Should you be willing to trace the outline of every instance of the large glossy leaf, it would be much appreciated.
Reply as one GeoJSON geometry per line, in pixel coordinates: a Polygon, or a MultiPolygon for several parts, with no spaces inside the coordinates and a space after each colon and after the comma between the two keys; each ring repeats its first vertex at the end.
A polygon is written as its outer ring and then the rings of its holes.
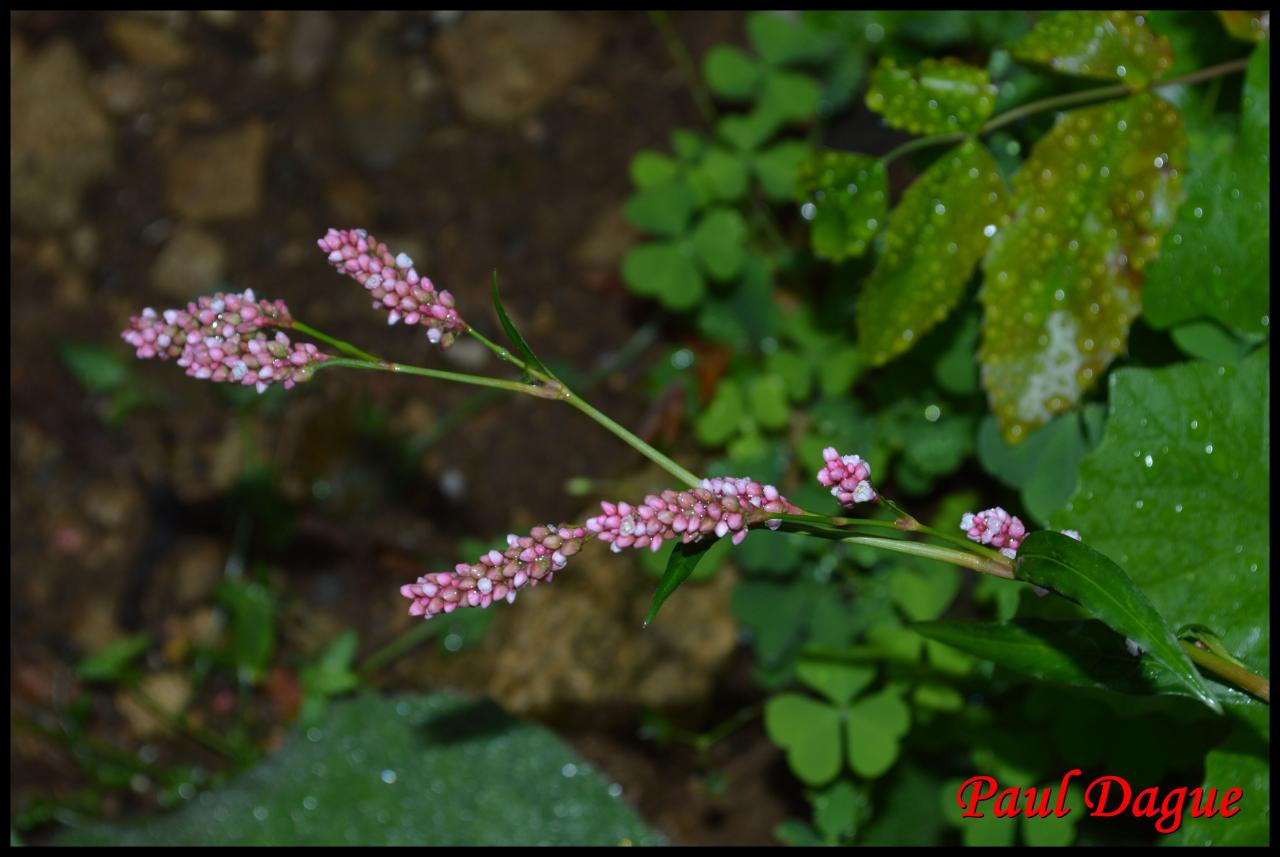
{"type": "Polygon", "coordinates": [[[718,540],[705,537],[697,541],[677,544],[672,551],[662,578],[651,602],[650,607],[643,624],[647,627],[655,618],[660,608],[667,598],[688,579],[706,552],[718,540]]]}
{"type": "Polygon", "coordinates": [[[1074,11],[1060,13],[1042,20],[1030,32],[1010,46],[1013,55],[1020,60],[1044,64],[1062,73],[1076,76],[1120,80],[1136,85],[1142,85],[1162,76],[1173,63],[1172,49],[1167,39],[1152,33],[1144,14],[1124,11],[1074,11]]]}
{"type": "Polygon", "coordinates": [[[813,154],[798,166],[796,178],[797,195],[802,202],[802,214],[810,223],[811,246],[816,256],[835,261],[864,254],[869,243],[884,222],[887,211],[887,174],[880,160],[853,153],[825,150],[813,154]]]}
{"type": "Polygon", "coordinates": [[[1081,463],[1079,489],[1052,525],[1080,530],[1086,541],[1118,560],[1172,625],[1202,624],[1217,632],[1231,651],[1255,672],[1269,674],[1269,349],[1261,349],[1236,367],[1191,362],[1157,370],[1123,369],[1111,376],[1110,415],[1102,443],[1081,463]]]}
{"type": "Polygon", "coordinates": [[[1118,633],[1132,640],[1175,675],[1196,697],[1215,710],[1222,709],[1219,702],[1181,647],[1172,630],[1147,598],[1122,569],[1106,556],[1082,542],[1052,531],[1037,531],[1028,536],[1018,550],[1016,573],[1018,578],[1055,591],[1075,601],[1118,633]]]}
{"type": "Polygon", "coordinates": [[[290,736],[279,750],[226,787],[200,795],[182,810],[144,822],[90,825],[62,836],[62,844],[128,845],[394,845],[657,844],[660,840],[625,804],[610,795],[610,784],[546,729],[512,720],[494,705],[442,694],[385,698],[369,696],[333,704],[324,724],[290,736]]]}
{"type": "Polygon", "coordinates": [[[985,311],[981,357],[984,386],[1007,439],[1018,443],[1027,431],[1072,406],[1125,347],[1130,323],[1138,313],[1143,275],[1173,217],[1179,197],[1185,145],[1181,119],[1174,107],[1150,94],[1140,95],[1068,113],[1039,141],[1013,180],[1013,216],[1010,225],[996,233],[984,262],[984,283],[979,295],[985,311]]]}
{"type": "Polygon", "coordinates": [[[1269,709],[1263,705],[1231,706],[1228,711],[1235,724],[1225,741],[1206,755],[1203,789],[1215,788],[1220,797],[1230,788],[1240,788],[1243,793],[1238,804],[1239,812],[1231,817],[1189,818],[1179,830],[1169,838],[1170,845],[1269,845],[1270,795],[1269,709]]]}
{"type": "Polygon", "coordinates": [[[1270,187],[1269,152],[1269,41],[1256,48],[1245,80],[1240,135],[1235,147],[1224,153],[1212,145],[1213,137],[1206,135],[1193,138],[1185,200],[1157,261],[1151,266],[1143,293],[1143,312],[1154,327],[1166,327],[1199,318],[1208,318],[1249,334],[1269,333],[1270,266],[1269,219],[1270,187]]]}
{"type": "Polygon", "coordinates": [[[889,218],[883,251],[859,298],[856,320],[860,345],[874,365],[881,365],[909,348],[946,316],[962,298],[967,282],[1004,217],[1008,194],[991,155],[981,143],[969,142],[942,156],[908,189],[889,218]]]}
{"type": "Polygon", "coordinates": [[[978,131],[992,113],[997,88],[991,84],[987,71],[951,58],[924,60],[914,67],[900,68],[890,57],[883,57],[872,75],[865,102],[870,109],[882,115],[886,124],[918,135],[965,131],[978,131]]]}

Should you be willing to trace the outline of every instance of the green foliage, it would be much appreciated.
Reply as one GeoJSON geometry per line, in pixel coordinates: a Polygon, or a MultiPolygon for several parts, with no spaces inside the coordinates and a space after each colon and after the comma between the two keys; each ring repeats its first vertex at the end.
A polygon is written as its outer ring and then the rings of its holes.
{"type": "Polygon", "coordinates": [[[691,576],[699,562],[717,540],[703,539],[689,543],[682,543],[675,545],[670,554],[665,572],[653,597],[650,608],[644,620],[645,627],[653,622],[661,606],[672,593],[691,576]]]}
{"type": "Polygon", "coordinates": [[[1131,12],[1105,11],[1101,12],[1063,12],[1044,19],[1029,33],[1010,46],[1013,55],[1021,60],[1044,64],[1062,73],[1075,76],[1119,80],[1139,86],[1161,77],[1173,63],[1172,49],[1167,39],[1153,33],[1144,14],[1131,12]]]}
{"type": "Polygon", "coordinates": [[[127,679],[133,671],[135,663],[151,646],[152,641],[149,635],[139,634],[109,644],[80,662],[76,672],[83,681],[119,682],[127,679]]]}
{"type": "Polygon", "coordinates": [[[1229,788],[1240,788],[1245,797],[1239,803],[1240,812],[1230,818],[1221,817],[1188,819],[1182,828],[1170,837],[1171,844],[1186,845],[1256,845],[1269,843],[1269,795],[1270,783],[1269,712],[1267,708],[1256,705],[1231,706],[1229,713],[1233,723],[1227,739],[1205,756],[1205,778],[1201,788],[1216,788],[1221,796],[1229,788]]]}
{"type": "Polygon", "coordinates": [[[926,59],[913,68],[899,68],[891,58],[885,56],[872,74],[865,103],[872,110],[881,114],[888,125],[915,134],[933,134],[962,131],[973,132],[982,127],[994,108],[996,91],[985,70],[948,58],[941,60],[926,59]]]}
{"type": "Polygon", "coordinates": [[[260,583],[241,580],[227,580],[220,583],[215,593],[218,600],[229,613],[230,635],[229,654],[237,671],[248,682],[257,683],[264,677],[275,648],[275,602],[269,590],[260,583]]]}
{"type": "Polygon", "coordinates": [[[810,234],[813,253],[819,257],[835,261],[863,255],[887,215],[887,175],[883,164],[878,160],[859,155],[833,151],[822,151],[814,154],[799,166],[796,180],[798,197],[805,202],[801,212],[811,223],[810,234]]]}
{"type": "Polygon", "coordinates": [[[382,698],[367,696],[335,704],[322,725],[292,734],[280,750],[224,788],[207,793],[175,813],[140,824],[91,824],[63,835],[62,845],[371,845],[658,844],[659,840],[628,807],[608,794],[608,783],[545,729],[512,720],[493,705],[443,694],[382,698]]]}

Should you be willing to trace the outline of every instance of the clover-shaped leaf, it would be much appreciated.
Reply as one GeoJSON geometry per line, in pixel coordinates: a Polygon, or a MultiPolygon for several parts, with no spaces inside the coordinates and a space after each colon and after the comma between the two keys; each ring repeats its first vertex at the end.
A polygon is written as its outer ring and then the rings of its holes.
{"type": "Polygon", "coordinates": [[[780,374],[766,373],[757,376],[751,380],[748,389],[748,399],[752,414],[759,425],[768,430],[779,430],[786,427],[790,421],[791,411],[787,401],[787,383],[780,374]]]}
{"type": "Polygon", "coordinates": [[[812,249],[817,256],[835,261],[862,255],[885,219],[887,210],[887,176],[882,162],[864,155],[833,151],[822,151],[812,155],[798,166],[796,178],[797,194],[802,203],[802,215],[810,221],[810,234],[812,249]]]}
{"type": "Polygon", "coordinates": [[[759,53],[767,62],[777,65],[815,61],[823,58],[831,50],[832,40],[828,34],[811,28],[804,21],[783,16],[775,12],[757,12],[749,15],[746,24],[748,38],[759,53]]]}
{"type": "Polygon", "coordinates": [[[1010,46],[1013,56],[1020,60],[1047,65],[1059,72],[1075,76],[1120,80],[1139,86],[1158,78],[1170,68],[1173,62],[1172,49],[1167,39],[1152,32],[1145,16],[1141,13],[1118,11],[1074,11],[1058,13],[1039,22],[1031,31],[1010,46]]]}
{"type": "Polygon", "coordinates": [[[914,67],[900,68],[890,57],[883,57],[873,72],[866,98],[867,107],[882,115],[888,125],[917,135],[979,130],[991,114],[995,103],[996,87],[991,84],[987,71],[950,58],[940,60],[926,59],[914,67]]]}
{"type": "Polygon", "coordinates": [[[785,750],[791,770],[807,785],[821,785],[833,779],[840,771],[842,764],[839,711],[828,704],[796,693],[785,693],[772,697],[766,704],[764,714],[765,728],[771,740],[785,750]]]}
{"type": "Polygon", "coordinates": [[[717,96],[727,99],[745,99],[755,94],[760,85],[762,70],[759,63],[747,53],[736,47],[728,45],[716,45],[705,55],[703,67],[707,84],[717,96]]]}
{"type": "Polygon", "coordinates": [[[752,162],[753,169],[759,181],[764,195],[771,200],[781,202],[795,198],[795,183],[797,167],[812,151],[808,142],[799,140],[784,140],[756,154],[752,162]]]}
{"type": "Polygon", "coordinates": [[[727,208],[715,208],[702,217],[692,232],[692,242],[702,267],[713,279],[724,280],[734,277],[741,271],[745,256],[744,242],[747,232],[746,223],[737,211],[727,208]]]}
{"type": "Polygon", "coordinates": [[[774,119],[778,126],[793,122],[802,122],[810,120],[815,116],[821,100],[822,90],[818,83],[809,75],[779,70],[770,73],[766,80],[758,102],[758,109],[774,119]]]}
{"type": "MultiPolygon", "coordinates": [[[[630,198],[625,207],[626,216],[634,225],[654,234],[666,237],[680,235],[698,205],[697,195],[688,183],[677,179],[651,185],[630,198]]],[[[648,166],[644,169],[651,174],[653,167],[648,166]]]]}
{"type": "Polygon", "coordinates": [[[808,649],[797,662],[796,672],[801,681],[823,694],[833,703],[839,706],[846,705],[875,679],[876,670],[873,664],[852,663],[836,652],[831,652],[821,649],[808,649]]]}
{"type": "Polygon", "coordinates": [[[643,190],[666,183],[675,178],[678,168],[676,162],[661,153],[650,150],[642,150],[633,157],[630,163],[630,175],[633,183],[638,189],[643,190]]]}
{"type": "Polygon", "coordinates": [[[986,255],[980,299],[985,311],[981,356],[983,383],[1007,439],[1019,443],[1027,431],[1072,406],[1125,347],[1129,325],[1137,313],[1143,274],[1173,218],[1180,189],[1186,141],[1179,113],[1165,101],[1147,93],[1067,114],[1039,141],[1013,180],[1013,212],[1011,224],[997,232],[986,255]]]}
{"type": "Polygon", "coordinates": [[[960,300],[973,270],[1005,216],[1007,192],[994,161],[985,147],[973,140],[942,156],[908,189],[889,218],[882,253],[858,300],[856,320],[860,345],[874,365],[881,365],[909,348],[944,318],[960,300]]]}
{"type": "Polygon", "coordinates": [[[725,379],[718,384],[715,394],[708,406],[699,414],[694,423],[695,436],[703,444],[709,446],[719,446],[729,439],[738,429],[746,412],[744,398],[738,384],[731,379],[725,379]]]}
{"type": "Polygon", "coordinates": [[[860,699],[847,710],[845,722],[848,740],[848,760],[853,771],[861,776],[872,779],[879,777],[889,770],[899,755],[901,739],[910,728],[911,711],[896,689],[887,689],[874,695],[860,699]]]}
{"type": "Polygon", "coordinates": [[[667,241],[640,244],[629,251],[622,264],[622,277],[638,295],[658,298],[669,310],[685,310],[697,305],[705,292],[705,284],[697,266],[690,242],[667,241]]]}
{"type": "Polygon", "coordinates": [[[741,155],[717,146],[706,151],[698,165],[694,168],[691,179],[696,188],[704,189],[706,200],[737,201],[747,192],[749,179],[747,165],[741,155]]]}

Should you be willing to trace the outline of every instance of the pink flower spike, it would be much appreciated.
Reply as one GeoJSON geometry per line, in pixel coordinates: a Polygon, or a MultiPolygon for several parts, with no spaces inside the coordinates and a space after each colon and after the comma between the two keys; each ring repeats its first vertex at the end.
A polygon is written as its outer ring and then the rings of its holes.
{"type": "Polygon", "coordinates": [[[452,572],[429,573],[400,588],[400,594],[411,601],[408,613],[428,619],[441,613],[448,613],[460,606],[486,608],[501,599],[513,604],[518,591],[551,581],[555,573],[565,567],[569,558],[578,552],[588,533],[586,528],[560,524],[534,527],[527,536],[508,535],[506,551],[491,550],[474,563],[458,563],[452,572]]]}
{"type": "Polygon", "coordinates": [[[453,297],[449,292],[436,290],[429,278],[420,276],[413,266],[413,260],[405,253],[392,254],[387,247],[363,229],[339,230],[331,228],[317,243],[333,267],[340,273],[351,277],[365,287],[373,299],[373,308],[387,311],[389,325],[402,320],[408,325],[424,325],[429,341],[447,349],[468,327],[455,310],[453,297]]]}
{"type": "Polygon", "coordinates": [[[965,513],[959,526],[972,541],[998,548],[1006,557],[1013,558],[1026,533],[1026,528],[1022,522],[1002,508],[996,507],[976,513],[965,513]]]}
{"type": "Polygon", "coordinates": [[[859,503],[868,502],[877,498],[869,480],[871,469],[869,463],[857,455],[841,455],[833,446],[823,450],[825,465],[816,475],[817,480],[825,487],[830,488],[830,492],[843,507],[850,508],[859,503]]]}

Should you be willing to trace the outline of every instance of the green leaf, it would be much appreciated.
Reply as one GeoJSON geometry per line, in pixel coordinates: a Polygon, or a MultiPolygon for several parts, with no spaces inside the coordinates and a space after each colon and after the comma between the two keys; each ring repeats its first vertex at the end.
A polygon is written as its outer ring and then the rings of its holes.
{"type": "Polygon", "coordinates": [[[823,791],[810,793],[809,798],[813,806],[813,815],[814,823],[828,842],[837,842],[845,838],[853,836],[857,829],[860,817],[866,814],[869,808],[867,798],[849,780],[843,779],[837,781],[823,791]]]}
{"type": "Polygon", "coordinates": [[[806,784],[816,786],[828,782],[838,774],[841,768],[840,719],[838,710],[825,703],[795,693],[785,693],[770,698],[765,706],[764,719],[766,731],[772,741],[785,750],[791,770],[806,784]]]}
{"type": "Polygon", "coordinates": [[[240,673],[249,681],[256,684],[264,677],[275,647],[275,603],[269,590],[259,583],[241,580],[228,580],[221,583],[214,592],[218,600],[230,613],[230,652],[240,673]]]}
{"type": "Polygon", "coordinates": [[[679,159],[687,163],[691,163],[698,160],[709,144],[705,136],[697,132],[686,129],[674,129],[670,136],[672,150],[676,153],[679,159]]]}
{"type": "Polygon", "coordinates": [[[682,542],[672,550],[666,569],[651,601],[650,607],[644,621],[646,627],[652,623],[665,600],[688,579],[706,552],[718,539],[704,537],[695,541],[686,543],[682,542]]]}
{"type": "Polygon", "coordinates": [[[544,365],[536,356],[510,319],[504,307],[500,297],[496,270],[492,272],[491,289],[491,298],[500,323],[509,339],[513,344],[525,363],[534,370],[548,376],[551,374],[544,365]]]}
{"type": "Polygon", "coordinates": [[[873,365],[882,365],[908,349],[949,314],[962,297],[968,280],[1004,217],[1008,194],[993,160],[983,145],[971,141],[942,156],[908,189],[889,218],[883,252],[858,299],[856,319],[860,345],[873,365]]]}
{"type": "Polygon", "coordinates": [[[682,233],[698,204],[697,194],[687,183],[676,178],[660,184],[656,184],[634,194],[625,205],[625,212],[629,220],[638,227],[659,236],[672,237],[682,233]]]}
{"type": "Polygon", "coordinates": [[[803,202],[802,215],[809,220],[811,245],[816,256],[834,261],[840,261],[851,256],[862,256],[887,215],[887,177],[883,164],[875,158],[844,152],[825,150],[813,154],[798,166],[796,178],[797,196],[803,202]]]}
{"type": "Polygon", "coordinates": [[[757,106],[747,113],[725,116],[716,124],[716,130],[719,137],[741,151],[748,152],[755,150],[773,135],[784,122],[783,118],[777,114],[757,106]]]}
{"type": "Polygon", "coordinates": [[[1112,374],[1109,418],[1102,443],[1082,462],[1078,491],[1052,525],[1078,529],[1088,543],[1115,556],[1172,625],[1203,624],[1220,631],[1227,646],[1255,672],[1269,673],[1269,348],[1262,348],[1236,367],[1187,362],[1162,369],[1122,369],[1112,374]]]}
{"type": "Polygon", "coordinates": [[[737,276],[742,269],[746,251],[745,242],[748,232],[746,223],[738,212],[732,209],[720,207],[711,210],[700,219],[692,234],[692,243],[703,269],[715,280],[726,280],[737,276]]]}
{"type": "Polygon", "coordinates": [[[741,389],[735,381],[726,378],[717,387],[714,397],[704,410],[696,418],[694,424],[695,436],[703,445],[713,447],[722,445],[737,432],[745,415],[745,404],[741,389]]]}
{"type": "Polygon", "coordinates": [[[121,388],[130,382],[132,373],[130,359],[119,347],[105,348],[87,343],[61,342],[57,350],[63,362],[83,387],[94,393],[105,393],[121,388]]]}
{"type": "Polygon", "coordinates": [[[898,757],[901,739],[910,728],[910,709],[896,690],[886,689],[880,693],[861,699],[848,709],[845,722],[848,738],[848,755],[850,767],[860,776],[872,779],[878,778],[889,770],[898,757]]]}
{"type": "Polygon", "coordinates": [[[704,75],[709,87],[717,96],[729,100],[742,100],[754,95],[759,87],[762,75],[762,71],[758,62],[739,48],[729,45],[718,44],[712,47],[704,57],[703,65],[704,75]]]}
{"type": "Polygon", "coordinates": [[[1039,531],[1030,534],[1017,550],[1017,578],[1055,591],[1077,602],[1117,632],[1132,640],[1168,669],[1199,699],[1215,711],[1221,711],[1221,705],[1193,665],[1162,616],[1120,566],[1088,545],[1055,532],[1039,531]]]}
{"type": "Polygon", "coordinates": [[[813,373],[811,364],[800,354],[784,348],[767,355],[765,359],[765,371],[782,377],[787,397],[793,402],[798,403],[808,401],[813,385],[813,373]]]}
{"type": "Polygon", "coordinates": [[[1169,333],[1174,342],[1185,354],[1210,362],[1225,364],[1234,364],[1243,359],[1251,348],[1252,343],[1239,339],[1220,325],[1210,321],[1191,321],[1176,326],[1169,333]]]}
{"type": "Polygon", "coordinates": [[[717,146],[708,150],[696,170],[698,175],[710,191],[713,199],[729,201],[740,200],[746,193],[749,183],[748,168],[741,155],[717,146]]]}
{"type": "Polygon", "coordinates": [[[1210,818],[1188,818],[1180,829],[1168,838],[1169,845],[1212,845],[1233,846],[1270,844],[1270,784],[1269,707],[1256,705],[1230,707],[1229,712],[1234,724],[1225,742],[1208,753],[1205,758],[1205,778],[1202,787],[1206,790],[1214,788],[1220,797],[1230,788],[1242,789],[1243,796],[1235,805],[1241,811],[1227,819],[1219,815],[1210,818]]]}
{"type": "Polygon", "coordinates": [[[124,678],[132,668],[135,661],[143,655],[153,642],[148,634],[139,634],[109,644],[80,662],[76,671],[83,681],[117,682],[124,678]]]}
{"type": "Polygon", "coordinates": [[[514,720],[491,703],[470,701],[450,693],[382,698],[370,694],[332,705],[325,721],[305,732],[296,731],[262,763],[223,787],[200,796],[175,813],[137,822],[88,824],[61,836],[60,844],[162,845],[519,845],[523,844],[578,845],[660,844],[662,840],[625,803],[609,794],[609,782],[546,728],[514,720]],[[427,795],[465,795],[465,799],[423,801],[427,795]]]}
{"type": "Polygon", "coordinates": [[[827,844],[817,831],[804,822],[793,818],[788,818],[778,824],[774,830],[774,837],[783,844],[791,846],[820,846],[827,844]]]}
{"type": "Polygon", "coordinates": [[[299,681],[306,690],[326,697],[342,694],[355,689],[359,684],[359,677],[351,668],[358,643],[358,635],[353,629],[347,628],[326,649],[316,662],[305,667],[299,673],[299,681]]]}
{"type": "Polygon", "coordinates": [[[987,71],[950,58],[940,60],[926,59],[914,67],[899,68],[892,58],[883,56],[872,74],[866,98],[868,108],[882,115],[887,125],[918,135],[958,132],[974,132],[980,129],[992,113],[997,89],[990,81],[987,71]]]}
{"type": "Polygon", "coordinates": [[[804,122],[815,118],[821,100],[822,92],[820,85],[812,78],[803,74],[775,70],[769,74],[757,104],[757,110],[770,117],[779,126],[794,122],[804,122]]]}
{"type": "Polygon", "coordinates": [[[876,671],[875,666],[852,663],[839,657],[839,653],[833,653],[815,649],[805,652],[796,663],[797,677],[806,684],[821,693],[837,706],[845,706],[875,679],[876,671]]]}
{"type": "Polygon", "coordinates": [[[671,159],[657,152],[649,150],[643,150],[635,155],[630,162],[630,176],[635,187],[642,190],[668,183],[676,177],[679,166],[671,159]]]}
{"type": "Polygon", "coordinates": [[[1246,76],[1240,138],[1233,150],[1223,153],[1207,145],[1193,145],[1190,151],[1190,171],[1186,181],[1187,195],[1159,257],[1150,267],[1142,295],[1144,313],[1154,327],[1164,328],[1194,319],[1208,318],[1250,335],[1269,334],[1270,256],[1269,206],[1270,200],[1269,137],[1269,42],[1256,48],[1246,76]]]}
{"type": "Polygon", "coordinates": [[[777,65],[784,64],[810,62],[823,59],[830,49],[832,42],[828,36],[809,27],[805,22],[780,15],[774,12],[755,12],[748,16],[746,24],[748,38],[759,53],[768,63],[777,65]]]}
{"type": "Polygon", "coordinates": [[[691,248],[674,242],[651,242],[638,245],[629,251],[622,264],[623,279],[639,295],[659,298],[669,310],[685,310],[699,304],[705,292],[705,284],[692,255],[691,248]]]}
{"type": "Polygon", "coordinates": [[[1234,39],[1247,42],[1266,42],[1269,35],[1269,12],[1263,11],[1229,11],[1217,10],[1216,13],[1221,21],[1224,28],[1234,39]]]}
{"type": "Polygon", "coordinates": [[[1024,442],[1015,446],[1008,444],[1000,434],[996,420],[986,417],[978,429],[977,448],[979,460],[987,471],[1006,484],[1021,490],[1022,504],[1032,519],[1043,524],[1071,498],[1077,483],[1077,468],[1089,450],[1079,414],[1075,411],[1060,415],[1029,434],[1024,442]]]}
{"type": "Polygon", "coordinates": [[[775,374],[762,374],[751,379],[748,389],[748,400],[752,414],[759,425],[768,430],[779,430],[784,428],[790,423],[791,411],[787,401],[787,385],[782,376],[775,374]]]}
{"type": "Polygon", "coordinates": [[[1059,13],[1038,22],[1032,31],[1011,45],[1010,50],[1017,59],[1046,65],[1067,75],[1123,81],[1131,85],[1140,86],[1160,77],[1169,69],[1173,61],[1172,49],[1167,39],[1152,32],[1145,16],[1139,13],[1118,11],[1081,11],[1059,13]]]}
{"type": "Polygon", "coordinates": [[[812,153],[812,147],[808,142],[797,140],[784,140],[758,153],[753,160],[752,165],[765,196],[773,202],[782,202],[794,199],[796,194],[796,174],[799,164],[812,153]]]}
{"type": "Polygon", "coordinates": [[[1143,274],[1173,216],[1180,187],[1185,137],[1178,112],[1165,102],[1147,93],[1068,113],[1037,144],[1013,181],[1013,220],[995,234],[984,262],[984,282],[979,296],[985,311],[982,347],[983,381],[1006,438],[1017,443],[1029,430],[1071,407],[1125,348],[1129,325],[1138,312],[1143,274]]]}
{"type": "Polygon", "coordinates": [[[961,577],[954,569],[938,566],[925,566],[918,569],[906,567],[893,569],[888,579],[888,590],[894,601],[911,620],[933,619],[942,614],[952,602],[960,587],[961,577]]]}

